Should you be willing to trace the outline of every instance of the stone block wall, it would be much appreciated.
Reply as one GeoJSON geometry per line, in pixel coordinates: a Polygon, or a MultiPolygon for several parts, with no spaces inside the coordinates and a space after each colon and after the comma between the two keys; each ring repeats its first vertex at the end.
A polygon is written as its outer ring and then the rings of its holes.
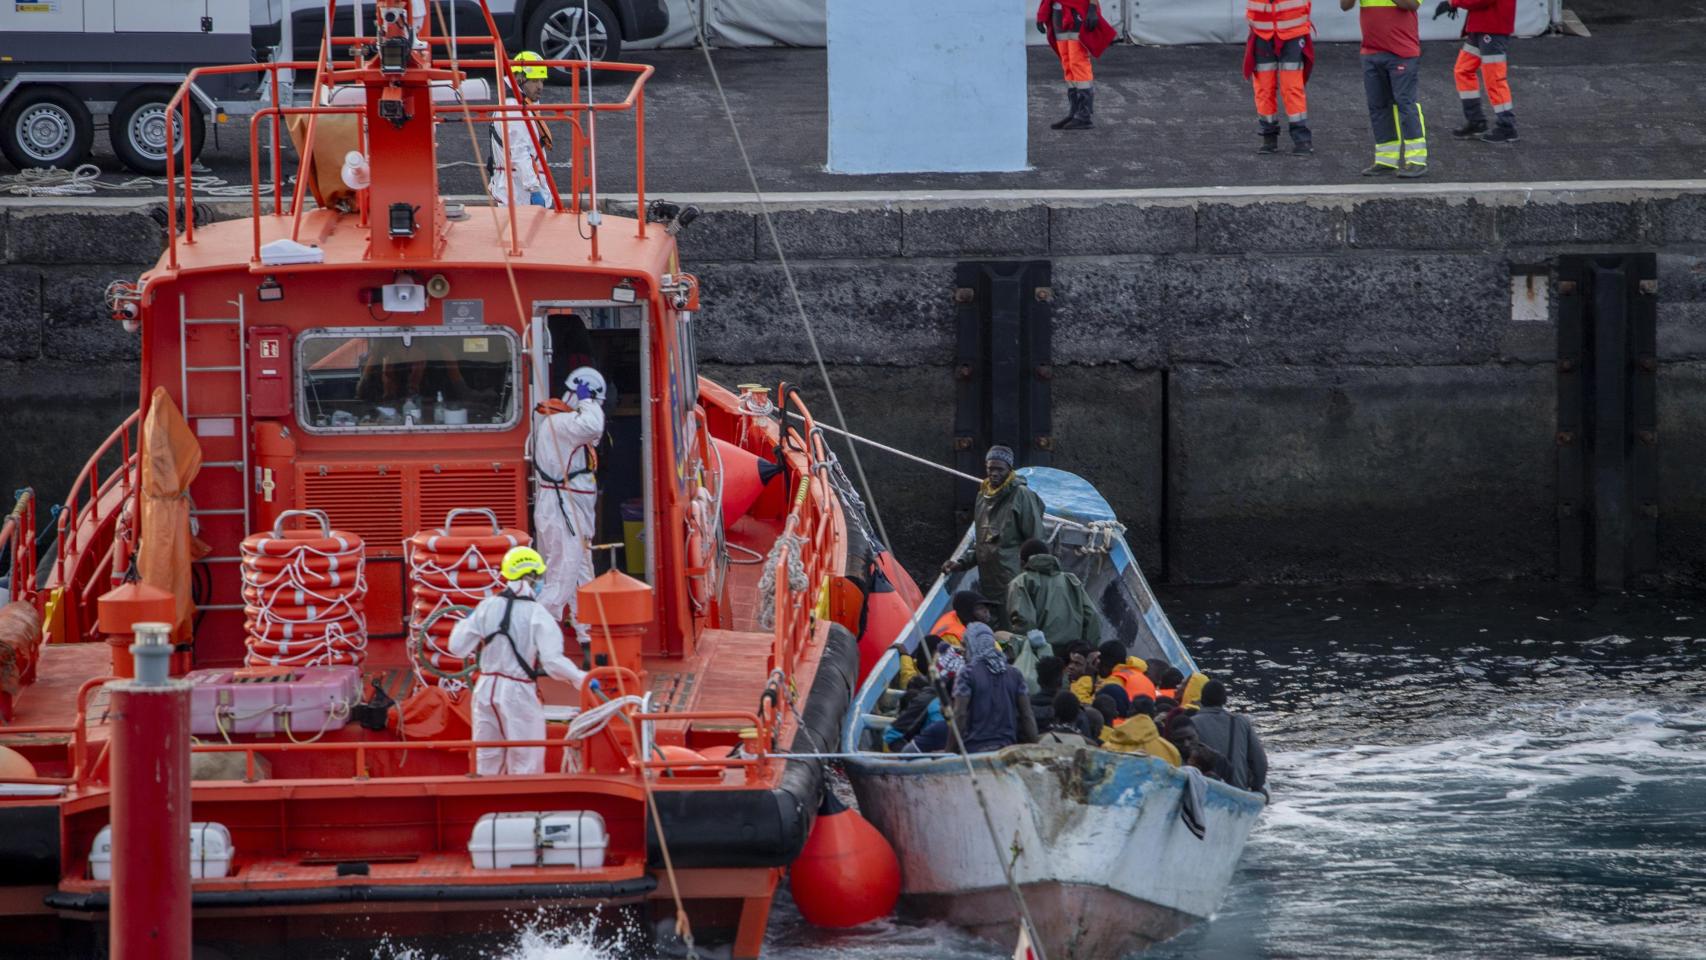
{"type": "MultiPolygon", "coordinates": [[[[1656,251],[1659,255],[1660,552],[1666,576],[1706,582],[1706,184],[1565,189],[1315,187],[1301,192],[1149,191],[1092,198],[1068,192],[885,200],[840,195],[773,203],[773,218],[851,430],[942,463],[952,460],[955,262],[976,259],[1049,259],[1052,264],[1055,464],[1095,481],[1128,524],[1130,541],[1155,579],[1182,582],[1547,578],[1556,572],[1555,262],[1569,252],[1656,251]]],[[[108,318],[100,294],[110,280],[134,277],[157,259],[163,234],[143,204],[39,202],[0,205],[0,495],[27,481],[57,499],[94,445],[135,405],[136,340],[108,318]]],[[[703,282],[699,351],[705,372],[726,383],[796,381],[824,422],[836,422],[767,227],[753,206],[704,202],[705,213],[681,238],[682,260],[703,282]]],[[[892,542],[913,571],[932,569],[954,543],[953,478],[865,447],[858,451],[892,542]]]]}

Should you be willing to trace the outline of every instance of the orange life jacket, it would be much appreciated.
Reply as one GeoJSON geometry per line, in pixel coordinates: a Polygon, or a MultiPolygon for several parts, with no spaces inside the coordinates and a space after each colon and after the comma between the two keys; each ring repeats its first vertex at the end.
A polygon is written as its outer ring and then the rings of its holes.
{"type": "Polygon", "coordinates": [[[1131,666],[1122,665],[1117,667],[1112,671],[1111,678],[1117,679],[1125,689],[1129,697],[1147,696],[1152,699],[1157,695],[1155,686],[1144,673],[1131,666]]]}
{"type": "Polygon", "coordinates": [[[932,626],[929,633],[937,636],[958,646],[963,635],[965,627],[954,611],[950,610],[942,615],[932,626]]]}
{"type": "Polygon", "coordinates": [[[1275,38],[1282,41],[1309,34],[1311,27],[1311,0],[1246,0],[1246,14],[1252,33],[1267,38],[1275,38]]]}

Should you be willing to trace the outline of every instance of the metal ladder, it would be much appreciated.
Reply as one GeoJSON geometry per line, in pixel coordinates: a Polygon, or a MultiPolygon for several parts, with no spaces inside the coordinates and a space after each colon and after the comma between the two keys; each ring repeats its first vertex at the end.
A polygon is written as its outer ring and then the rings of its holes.
{"type": "MultiPolygon", "coordinates": [[[[249,444],[249,422],[246,402],[247,372],[247,350],[244,299],[241,294],[229,303],[236,308],[236,318],[192,318],[188,316],[186,296],[180,293],[180,317],[179,340],[181,413],[194,430],[194,421],[200,419],[229,419],[237,421],[236,437],[242,458],[235,460],[203,461],[202,468],[234,469],[239,471],[242,506],[191,506],[191,518],[215,516],[241,516],[243,531],[250,529],[252,489],[249,444]],[[221,327],[236,327],[236,363],[193,367],[188,361],[189,331],[191,327],[221,327]],[[225,374],[234,376],[237,381],[238,410],[233,411],[205,411],[192,409],[190,379],[193,374],[225,374]]],[[[241,556],[235,553],[228,555],[210,555],[195,562],[211,564],[240,564],[241,556]]],[[[197,604],[198,610],[243,610],[242,603],[213,604],[197,604]]]]}

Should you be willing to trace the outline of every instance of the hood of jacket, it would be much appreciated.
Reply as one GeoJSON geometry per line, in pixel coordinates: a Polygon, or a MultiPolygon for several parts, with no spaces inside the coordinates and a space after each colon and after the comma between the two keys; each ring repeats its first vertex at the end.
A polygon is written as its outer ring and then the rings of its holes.
{"type": "Polygon", "coordinates": [[[1025,561],[1024,568],[1027,572],[1032,572],[1047,575],[1058,575],[1061,571],[1059,559],[1051,554],[1043,553],[1032,556],[1025,561]]]}

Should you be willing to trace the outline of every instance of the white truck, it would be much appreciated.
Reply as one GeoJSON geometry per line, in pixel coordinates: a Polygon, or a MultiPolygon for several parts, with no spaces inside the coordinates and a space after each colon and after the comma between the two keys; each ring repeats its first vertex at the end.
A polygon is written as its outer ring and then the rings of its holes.
{"type": "MultiPolygon", "coordinates": [[[[13,166],[74,168],[90,155],[98,116],[106,116],[111,147],[125,165],[141,173],[160,174],[166,169],[167,129],[166,104],[192,68],[264,60],[282,49],[294,49],[297,60],[314,61],[324,26],[326,0],[0,0],[0,151],[13,166]]],[[[660,36],[670,20],[663,0],[488,0],[488,7],[508,50],[533,49],[555,59],[616,59],[624,43],[660,36]]],[[[206,77],[196,83],[189,133],[192,157],[201,151],[208,121],[250,115],[271,99],[260,72],[206,77]]],[[[434,9],[454,18],[458,36],[488,36],[479,0],[435,0],[434,9]]],[[[337,0],[334,32],[350,34],[356,0],[337,0]]],[[[369,22],[375,5],[366,0],[364,21],[369,22]]]]}

